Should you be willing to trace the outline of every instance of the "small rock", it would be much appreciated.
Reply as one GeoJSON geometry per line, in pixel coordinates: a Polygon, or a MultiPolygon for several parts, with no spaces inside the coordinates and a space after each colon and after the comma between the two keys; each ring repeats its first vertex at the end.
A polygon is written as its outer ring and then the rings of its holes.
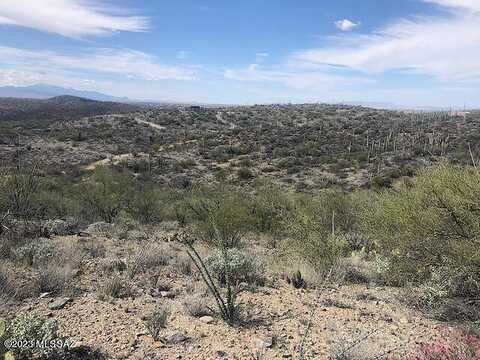
{"type": "Polygon", "coordinates": [[[257,338],[255,341],[255,346],[259,349],[265,349],[273,347],[274,339],[272,336],[265,336],[267,337],[257,338]]]}
{"type": "Polygon", "coordinates": [[[175,334],[168,336],[165,339],[168,343],[173,344],[178,344],[183,342],[187,340],[188,339],[184,334],[180,333],[175,333],[175,334]]]}
{"type": "Polygon", "coordinates": [[[50,310],[58,310],[64,308],[66,304],[72,301],[72,299],[70,298],[61,298],[59,299],[58,299],[49,304],[48,306],[50,310]]]}
{"type": "Polygon", "coordinates": [[[49,294],[50,296],[50,292],[45,292],[41,294],[40,294],[39,298],[42,299],[48,296],[49,294]]]}
{"type": "Polygon", "coordinates": [[[213,322],[214,320],[214,318],[210,316],[203,316],[199,318],[200,321],[206,324],[209,324],[213,322]]]}
{"type": "Polygon", "coordinates": [[[171,299],[175,297],[175,294],[171,292],[167,291],[160,291],[161,298],[162,297],[171,299]]]}
{"type": "Polygon", "coordinates": [[[217,356],[223,358],[221,357],[225,357],[227,355],[226,352],[219,350],[217,350],[216,353],[217,356]]]}

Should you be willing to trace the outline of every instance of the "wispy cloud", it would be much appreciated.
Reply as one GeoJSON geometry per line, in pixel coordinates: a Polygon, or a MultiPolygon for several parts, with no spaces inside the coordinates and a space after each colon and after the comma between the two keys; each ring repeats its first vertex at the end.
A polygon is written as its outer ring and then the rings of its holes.
{"type": "Polygon", "coordinates": [[[118,31],[131,31],[135,32],[148,30],[148,21],[145,17],[132,15],[126,10],[107,5],[101,0],[2,0],[0,8],[0,24],[26,27],[46,32],[59,34],[69,37],[79,37],[91,35],[103,35],[118,31]]]}
{"type": "Polygon", "coordinates": [[[128,49],[113,49],[107,48],[88,51],[74,55],[70,55],[49,51],[35,51],[9,47],[0,47],[0,56],[3,68],[8,68],[20,71],[27,69],[31,72],[36,69],[53,73],[57,71],[69,70],[76,71],[82,71],[99,74],[110,74],[125,78],[155,81],[168,79],[179,80],[191,80],[195,78],[195,70],[189,67],[173,66],[161,64],[156,57],[142,52],[128,49]]]}
{"type": "Polygon", "coordinates": [[[368,79],[354,76],[350,77],[337,75],[326,72],[318,71],[306,71],[292,67],[287,64],[282,65],[275,68],[264,68],[257,64],[250,64],[246,69],[227,69],[224,73],[225,78],[239,81],[262,82],[273,82],[280,83],[288,87],[296,89],[323,89],[332,88],[336,86],[342,86],[370,82],[368,79]]]}
{"type": "Polygon", "coordinates": [[[348,19],[341,19],[343,20],[339,20],[334,23],[337,28],[343,31],[349,31],[359,26],[359,24],[352,21],[348,19]]]}
{"type": "Polygon", "coordinates": [[[292,56],[297,61],[316,66],[335,65],[372,74],[378,74],[393,70],[404,71],[432,76],[439,79],[449,81],[475,78],[480,77],[480,26],[480,2],[476,0],[423,0],[442,7],[451,13],[445,16],[427,17],[418,17],[414,19],[402,19],[374,33],[363,35],[347,35],[336,37],[332,40],[331,44],[321,48],[301,51],[292,56]]]}

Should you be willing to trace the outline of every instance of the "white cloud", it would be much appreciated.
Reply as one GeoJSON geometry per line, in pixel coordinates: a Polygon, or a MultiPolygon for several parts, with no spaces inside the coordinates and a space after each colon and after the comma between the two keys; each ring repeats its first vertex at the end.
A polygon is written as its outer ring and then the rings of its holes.
{"type": "Polygon", "coordinates": [[[349,31],[360,25],[348,19],[343,19],[335,22],[335,26],[339,29],[343,31],[349,31]]]}
{"type": "Polygon", "coordinates": [[[466,9],[473,12],[480,11],[480,2],[477,0],[423,0],[424,2],[431,3],[446,7],[457,8],[461,8],[466,9]]]}
{"type": "Polygon", "coordinates": [[[97,49],[76,55],[70,55],[49,51],[36,51],[0,46],[0,57],[4,65],[20,71],[24,69],[44,69],[51,73],[58,71],[69,70],[89,72],[100,74],[111,74],[124,78],[154,81],[167,79],[180,80],[191,80],[195,78],[195,72],[192,68],[186,67],[164,65],[158,62],[157,58],[145,53],[128,49],[97,49]]]}
{"type": "Polygon", "coordinates": [[[224,73],[224,77],[231,80],[257,82],[263,81],[280,83],[288,87],[296,89],[321,89],[332,88],[336,86],[343,86],[370,82],[370,80],[359,77],[350,77],[342,76],[320,71],[304,71],[290,67],[286,64],[274,69],[264,69],[258,64],[251,64],[245,69],[227,69],[224,73]]]}
{"type": "Polygon", "coordinates": [[[60,34],[69,37],[80,37],[86,35],[102,35],[117,31],[146,31],[149,23],[145,17],[130,15],[124,10],[117,9],[111,6],[104,5],[102,0],[2,0],[0,8],[0,24],[21,26],[36,29],[41,31],[60,34]]]}
{"type": "Polygon", "coordinates": [[[480,8],[480,2],[476,0],[424,0],[443,7],[451,13],[443,17],[418,17],[412,20],[402,19],[374,33],[366,35],[346,35],[333,38],[331,44],[321,48],[301,51],[292,56],[295,61],[313,66],[336,65],[372,74],[378,74],[393,70],[409,71],[415,73],[427,75],[444,80],[462,80],[480,77],[480,25],[480,14],[475,11],[480,8]]]}

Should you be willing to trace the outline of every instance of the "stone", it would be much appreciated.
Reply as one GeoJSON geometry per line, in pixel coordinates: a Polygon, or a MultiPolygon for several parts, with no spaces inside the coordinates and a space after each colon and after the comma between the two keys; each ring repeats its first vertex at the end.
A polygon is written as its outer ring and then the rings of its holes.
{"type": "Polygon", "coordinates": [[[162,297],[171,299],[175,297],[175,294],[173,292],[167,291],[160,291],[161,298],[162,297]]]}
{"type": "Polygon", "coordinates": [[[173,344],[178,344],[184,342],[188,339],[184,334],[180,333],[176,333],[166,337],[165,339],[168,343],[173,344]]]}
{"type": "Polygon", "coordinates": [[[41,299],[42,299],[48,296],[49,294],[50,296],[50,292],[43,292],[45,293],[41,293],[39,297],[41,299]]]}
{"type": "Polygon", "coordinates": [[[210,316],[203,316],[199,318],[200,321],[206,324],[209,324],[213,322],[214,320],[214,318],[210,316]]]}
{"type": "Polygon", "coordinates": [[[266,337],[258,338],[255,340],[255,344],[256,348],[261,349],[267,349],[272,347],[274,343],[274,338],[271,336],[264,336],[266,337]]]}
{"type": "Polygon", "coordinates": [[[64,308],[66,304],[72,301],[72,299],[70,298],[61,298],[56,300],[55,300],[48,305],[48,308],[51,310],[58,310],[64,308]]]}

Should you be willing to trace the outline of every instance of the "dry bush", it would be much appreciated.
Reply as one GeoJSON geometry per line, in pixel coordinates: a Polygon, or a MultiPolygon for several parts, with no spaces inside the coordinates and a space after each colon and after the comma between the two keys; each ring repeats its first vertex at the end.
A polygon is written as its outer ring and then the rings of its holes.
{"type": "Polygon", "coordinates": [[[156,268],[160,266],[167,266],[171,258],[168,249],[164,246],[156,244],[148,244],[140,248],[132,255],[128,257],[127,262],[127,272],[131,279],[137,274],[147,272],[156,268]]]}
{"type": "Polygon", "coordinates": [[[212,311],[210,307],[210,301],[209,297],[204,294],[194,293],[195,294],[187,295],[186,299],[182,303],[185,309],[190,316],[196,317],[200,317],[208,315],[212,315],[212,311]]]}
{"type": "Polygon", "coordinates": [[[117,273],[115,273],[110,276],[102,281],[97,290],[97,294],[99,299],[104,301],[117,298],[129,297],[132,293],[132,291],[127,278],[117,273]]]}
{"type": "Polygon", "coordinates": [[[49,292],[59,294],[63,292],[69,288],[72,289],[73,285],[72,281],[73,277],[73,273],[72,269],[69,265],[59,264],[54,262],[38,269],[40,291],[45,292],[49,292]]]}
{"type": "Polygon", "coordinates": [[[170,311],[167,307],[160,306],[155,309],[145,320],[145,325],[152,338],[156,341],[160,340],[160,335],[162,330],[165,329],[170,311]]]}

